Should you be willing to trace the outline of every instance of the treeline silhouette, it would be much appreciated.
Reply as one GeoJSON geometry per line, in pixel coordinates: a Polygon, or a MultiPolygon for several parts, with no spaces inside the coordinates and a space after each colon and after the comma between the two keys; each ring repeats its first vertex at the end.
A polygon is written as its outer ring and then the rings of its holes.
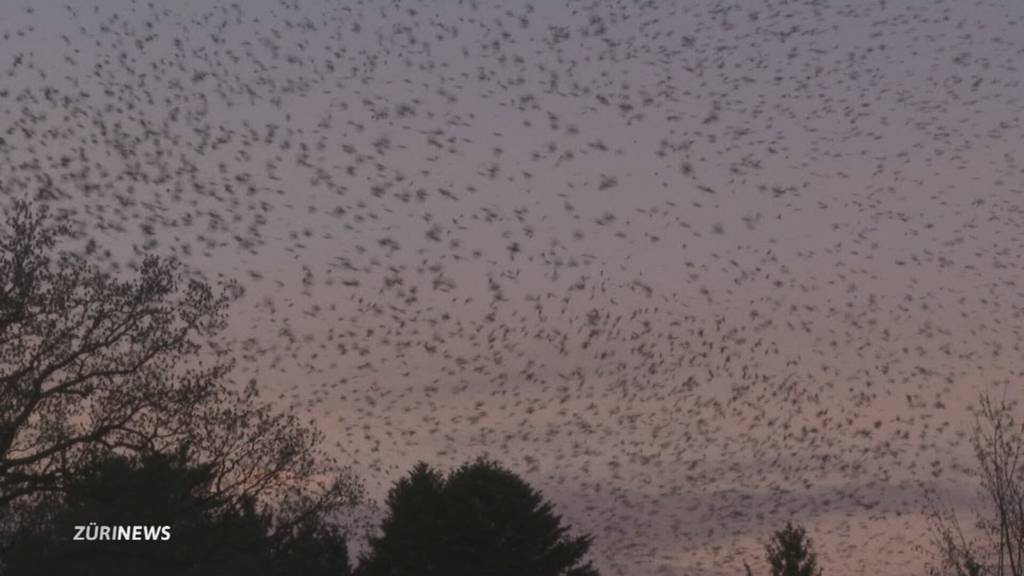
{"type": "MultiPolygon", "coordinates": [[[[574,536],[538,491],[495,461],[480,459],[444,474],[421,462],[389,490],[386,516],[358,562],[351,561],[341,521],[366,495],[353,474],[321,450],[322,434],[260,400],[255,381],[240,391],[226,379],[233,364],[226,351],[211,345],[224,327],[227,307],[241,292],[228,283],[216,290],[202,281],[185,281],[175,262],[148,256],[127,280],[103,273],[80,254],[59,250],[60,240],[74,240],[71,230],[43,209],[17,201],[0,233],[0,576],[68,574],[216,575],[497,576],[598,576],[587,556],[594,541],[591,535],[574,536]]],[[[962,576],[1024,576],[1024,427],[1013,418],[1014,403],[982,396],[972,437],[987,508],[979,512],[977,537],[966,536],[955,514],[932,495],[929,507],[936,559],[929,573],[962,576]]],[[[823,573],[804,528],[788,523],[765,543],[765,559],[771,576],[819,576],[823,573]]]]}
{"type": "Polygon", "coordinates": [[[59,250],[61,240],[74,240],[72,231],[43,208],[17,201],[0,233],[0,574],[206,575],[265,574],[519,574],[585,576],[598,574],[584,558],[591,545],[590,536],[570,537],[549,503],[516,475],[485,459],[466,465],[444,477],[423,463],[397,484],[388,497],[389,514],[365,556],[353,571],[340,521],[365,494],[353,475],[321,450],[321,434],[260,400],[255,381],[238,391],[227,379],[232,363],[226,352],[210,345],[225,326],[226,307],[241,293],[232,283],[215,290],[202,281],[185,281],[175,262],[148,256],[127,281],[104,273],[76,253],[59,250]]]}
{"type": "Polygon", "coordinates": [[[521,479],[492,462],[481,460],[461,467],[445,478],[422,463],[391,490],[381,536],[372,539],[370,549],[353,568],[350,562],[345,534],[335,525],[315,516],[296,523],[283,523],[248,499],[231,500],[219,493],[209,467],[189,466],[186,454],[151,454],[136,459],[114,456],[98,461],[68,484],[66,494],[37,503],[32,519],[7,534],[4,550],[5,575],[83,574],[168,576],[175,575],[291,575],[322,576],[531,574],[539,576],[597,576],[597,570],[582,561],[592,542],[588,535],[571,539],[550,506],[521,479]],[[169,540],[129,542],[96,537],[99,526],[170,525],[169,540]],[[92,533],[86,540],[72,540],[72,527],[91,525],[92,533]]]}

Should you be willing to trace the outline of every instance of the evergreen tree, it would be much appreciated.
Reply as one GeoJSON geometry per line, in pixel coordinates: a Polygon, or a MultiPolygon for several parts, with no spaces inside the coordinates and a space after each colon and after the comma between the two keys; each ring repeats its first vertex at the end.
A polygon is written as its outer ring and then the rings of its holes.
{"type": "Polygon", "coordinates": [[[417,464],[407,477],[401,479],[389,492],[386,503],[389,513],[382,523],[382,536],[370,539],[371,553],[361,559],[357,573],[365,576],[376,575],[405,576],[435,574],[439,572],[444,564],[444,504],[442,500],[444,491],[444,478],[423,462],[417,464]]]}
{"type": "Polygon", "coordinates": [[[776,531],[766,546],[767,559],[771,569],[772,576],[820,576],[821,571],[817,566],[816,554],[811,549],[812,542],[806,535],[806,531],[801,527],[795,527],[788,521],[784,529],[776,531]]]}
{"type": "Polygon", "coordinates": [[[67,486],[61,495],[40,499],[26,517],[32,519],[7,537],[0,574],[23,575],[71,574],[117,576],[144,574],[148,576],[247,576],[252,574],[322,576],[344,576],[350,573],[345,539],[334,527],[311,518],[297,524],[278,523],[271,510],[259,507],[253,498],[235,499],[217,489],[212,466],[190,466],[184,451],[171,455],[157,453],[134,459],[118,456],[99,457],[67,486]],[[168,527],[167,539],[132,541],[97,536],[100,527],[133,526],[168,527]],[[91,540],[79,540],[81,526],[88,526],[91,540]]]}
{"type": "Polygon", "coordinates": [[[424,463],[419,464],[389,492],[388,515],[382,525],[382,536],[371,539],[369,552],[364,555],[356,572],[360,576],[509,576],[527,574],[535,576],[598,576],[591,563],[582,561],[593,541],[590,536],[572,538],[551,505],[543,500],[540,494],[516,475],[486,459],[462,466],[445,478],[424,463]]]}

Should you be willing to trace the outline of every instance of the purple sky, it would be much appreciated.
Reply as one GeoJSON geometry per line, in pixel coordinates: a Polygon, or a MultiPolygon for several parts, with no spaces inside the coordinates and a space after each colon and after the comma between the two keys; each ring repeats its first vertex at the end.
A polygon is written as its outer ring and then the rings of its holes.
{"type": "Polygon", "coordinates": [[[791,518],[809,528],[828,574],[921,574],[926,560],[920,498],[929,486],[966,507],[976,487],[963,471],[974,462],[964,436],[978,391],[1020,388],[1024,174],[1020,157],[1024,3],[937,1],[535,3],[497,2],[309,2],[179,3],[13,4],[0,11],[0,189],[5,201],[39,193],[70,214],[112,266],[128,266],[146,251],[180,256],[197,275],[239,280],[248,292],[234,308],[229,343],[239,348],[238,381],[257,378],[268,397],[315,420],[377,498],[420,458],[445,469],[486,453],[542,489],[574,527],[595,533],[595,560],[606,575],[732,574],[761,562],[760,542],[791,518]]]}

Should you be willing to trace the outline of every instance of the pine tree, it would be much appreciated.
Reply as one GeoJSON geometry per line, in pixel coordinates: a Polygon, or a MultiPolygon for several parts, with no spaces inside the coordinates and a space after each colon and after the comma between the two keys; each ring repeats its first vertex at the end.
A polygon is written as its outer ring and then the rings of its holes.
{"type": "Polygon", "coordinates": [[[817,566],[817,558],[811,547],[811,541],[806,535],[806,531],[801,527],[795,527],[788,521],[786,527],[775,532],[772,538],[766,545],[767,559],[771,569],[772,576],[821,576],[821,570],[817,566]]]}
{"type": "Polygon", "coordinates": [[[422,462],[408,476],[399,481],[388,495],[388,514],[382,525],[382,535],[371,540],[369,552],[364,555],[355,573],[360,576],[517,576],[523,574],[538,576],[598,576],[597,571],[583,559],[591,545],[591,536],[570,537],[560,518],[538,492],[513,473],[490,461],[479,460],[454,471],[445,478],[422,462]]]}

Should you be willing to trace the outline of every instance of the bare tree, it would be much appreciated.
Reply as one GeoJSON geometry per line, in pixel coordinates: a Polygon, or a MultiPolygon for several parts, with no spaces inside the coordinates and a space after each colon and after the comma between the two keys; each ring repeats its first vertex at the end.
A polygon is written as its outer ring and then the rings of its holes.
{"type": "Polygon", "coordinates": [[[983,393],[976,411],[972,442],[978,464],[981,495],[986,509],[980,512],[977,519],[979,538],[967,539],[954,512],[934,498],[930,498],[929,509],[934,544],[938,554],[938,571],[959,576],[1024,576],[1024,471],[1021,460],[1024,449],[1024,425],[1018,423],[1013,415],[1014,404],[1005,399],[995,400],[983,393]]]}
{"type": "Polygon", "coordinates": [[[962,530],[957,517],[953,511],[933,498],[929,496],[927,515],[932,532],[932,541],[938,556],[938,565],[931,570],[932,575],[947,574],[954,576],[980,576],[985,573],[979,561],[979,543],[975,540],[968,540],[962,530]]]}
{"type": "Polygon", "coordinates": [[[218,294],[204,282],[190,281],[181,287],[181,274],[175,262],[146,257],[133,280],[120,280],[96,269],[79,256],[57,251],[58,241],[69,232],[51,221],[45,208],[37,211],[24,202],[16,203],[4,229],[0,229],[0,519],[13,503],[60,492],[79,470],[99,454],[168,452],[184,447],[194,463],[211,466],[216,474],[215,487],[219,494],[258,499],[292,513],[277,516],[299,524],[311,514],[323,514],[334,505],[353,502],[361,493],[352,475],[345,475],[320,449],[320,432],[301,424],[294,416],[278,413],[259,401],[254,381],[242,391],[226,383],[232,364],[224,352],[205,345],[224,328],[226,307],[238,293],[229,283],[218,294]]]}

